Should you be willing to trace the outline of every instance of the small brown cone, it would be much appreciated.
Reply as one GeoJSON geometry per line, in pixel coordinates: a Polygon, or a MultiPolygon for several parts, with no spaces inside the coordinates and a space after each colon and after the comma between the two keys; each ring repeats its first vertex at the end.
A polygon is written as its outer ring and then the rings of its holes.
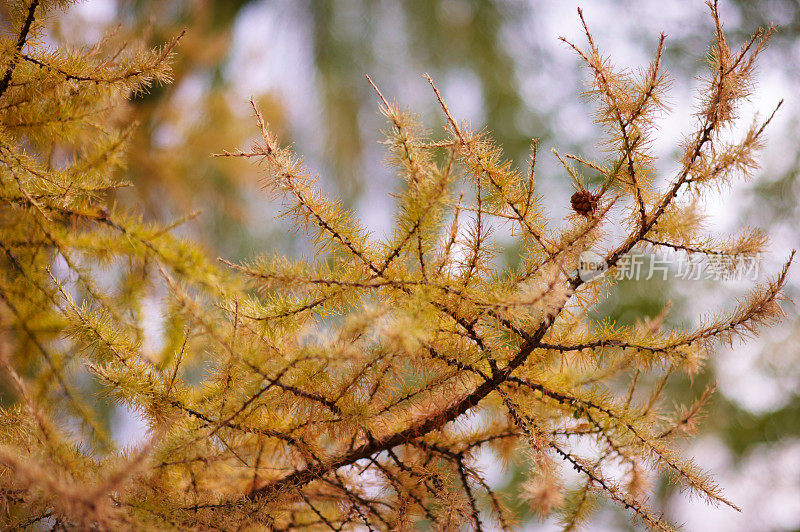
{"type": "Polygon", "coordinates": [[[598,202],[598,197],[585,189],[581,189],[574,193],[571,198],[571,205],[574,211],[577,213],[587,217],[594,213],[597,208],[598,202]]]}

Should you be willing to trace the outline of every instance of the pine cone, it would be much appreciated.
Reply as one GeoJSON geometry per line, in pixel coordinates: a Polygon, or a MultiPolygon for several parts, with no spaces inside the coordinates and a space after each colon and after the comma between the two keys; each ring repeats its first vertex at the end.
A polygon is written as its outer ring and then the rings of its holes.
{"type": "Polygon", "coordinates": [[[585,189],[581,189],[574,193],[571,198],[571,205],[574,211],[584,216],[590,216],[597,209],[598,201],[598,197],[585,189]]]}

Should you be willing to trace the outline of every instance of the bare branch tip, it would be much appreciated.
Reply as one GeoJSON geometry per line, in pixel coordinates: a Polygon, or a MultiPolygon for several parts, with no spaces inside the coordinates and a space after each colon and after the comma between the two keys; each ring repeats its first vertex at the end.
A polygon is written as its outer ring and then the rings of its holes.
{"type": "Polygon", "coordinates": [[[389,103],[380,90],[373,81],[368,74],[364,74],[368,82],[375,91],[381,100],[387,112],[390,108],[389,103]]]}

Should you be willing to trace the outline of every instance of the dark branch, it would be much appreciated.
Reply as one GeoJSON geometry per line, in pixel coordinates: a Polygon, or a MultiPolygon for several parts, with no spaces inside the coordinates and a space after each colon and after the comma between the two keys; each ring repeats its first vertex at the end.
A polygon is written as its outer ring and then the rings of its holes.
{"type": "Polygon", "coordinates": [[[15,48],[15,54],[6,70],[5,74],[0,82],[0,97],[2,97],[8,88],[18,61],[19,56],[24,45],[35,17],[35,12],[40,0],[33,0],[28,8],[28,12],[19,34],[15,48]]]}

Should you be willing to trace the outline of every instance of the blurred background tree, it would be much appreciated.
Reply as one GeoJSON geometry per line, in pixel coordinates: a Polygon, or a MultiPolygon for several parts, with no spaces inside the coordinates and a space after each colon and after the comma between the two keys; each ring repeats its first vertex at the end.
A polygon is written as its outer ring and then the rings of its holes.
{"type": "MultiPolygon", "coordinates": [[[[274,246],[287,253],[302,253],[309,247],[272,217],[277,209],[258,191],[257,168],[209,156],[228,147],[247,144],[253,130],[247,98],[253,95],[273,129],[327,179],[323,185],[337,194],[379,233],[389,227],[393,207],[384,192],[396,187],[382,161],[386,154],[376,140],[385,124],[363,74],[369,73],[387,95],[420,112],[430,128],[444,122],[421,74],[427,71],[438,83],[456,115],[491,130],[510,156],[523,167],[532,137],[541,139],[537,186],[555,198],[550,216],[566,216],[571,186],[548,151],[552,148],[591,155],[597,130],[587,117],[587,102],[575,98],[585,87],[586,74],[557,36],[577,36],[576,0],[443,0],[372,1],[212,0],[92,0],[79,3],[57,23],[49,39],[88,43],[117,27],[118,38],[142,36],[154,47],[187,28],[174,62],[175,82],[135,99],[132,111],[140,123],[133,142],[127,177],[137,185],[116,193],[118,203],[144,205],[149,216],[164,221],[201,211],[180,229],[203,241],[212,252],[236,261],[274,246]]],[[[732,498],[743,507],[743,514],[684,501],[656,478],[659,503],[671,518],[705,530],[797,530],[800,526],[800,334],[797,307],[788,306],[789,320],[757,341],[721,350],[695,382],[679,384],[697,389],[716,379],[720,385],[706,423],[692,450],[701,462],[711,466],[732,498]]],[[[665,117],[664,143],[653,147],[661,156],[688,120],[692,91],[711,28],[703,3],[678,0],[595,0],[583,6],[601,47],[633,69],[645,64],[661,30],[668,34],[665,63],[675,80],[673,114],[665,117]]],[[[774,240],[774,252],[761,266],[767,270],[800,240],[797,172],[800,161],[797,102],[789,100],[771,126],[760,178],[710,198],[709,225],[728,230],[747,224],[764,228],[774,240]]],[[[764,112],[782,97],[792,98],[800,73],[800,6],[795,0],[730,0],[721,3],[727,30],[742,40],[759,26],[774,22],[782,27],[761,64],[761,86],[750,110],[764,112]]],[[[741,287],[734,282],[669,281],[636,282],[612,294],[596,315],[625,322],[638,315],[653,315],[668,299],[673,302],[669,323],[682,323],[686,304],[710,308],[741,287]]],[[[630,526],[610,508],[596,526],[614,530],[630,526]]],[[[140,435],[132,418],[116,429],[120,440],[134,442],[140,435]]],[[[496,483],[515,495],[518,473],[497,472],[496,483]]],[[[796,301],[800,286],[795,265],[788,293],[796,301]]],[[[530,529],[552,529],[552,523],[530,522],[530,529]]],[[[513,264],[518,251],[508,248],[505,259],[513,264]]]]}

